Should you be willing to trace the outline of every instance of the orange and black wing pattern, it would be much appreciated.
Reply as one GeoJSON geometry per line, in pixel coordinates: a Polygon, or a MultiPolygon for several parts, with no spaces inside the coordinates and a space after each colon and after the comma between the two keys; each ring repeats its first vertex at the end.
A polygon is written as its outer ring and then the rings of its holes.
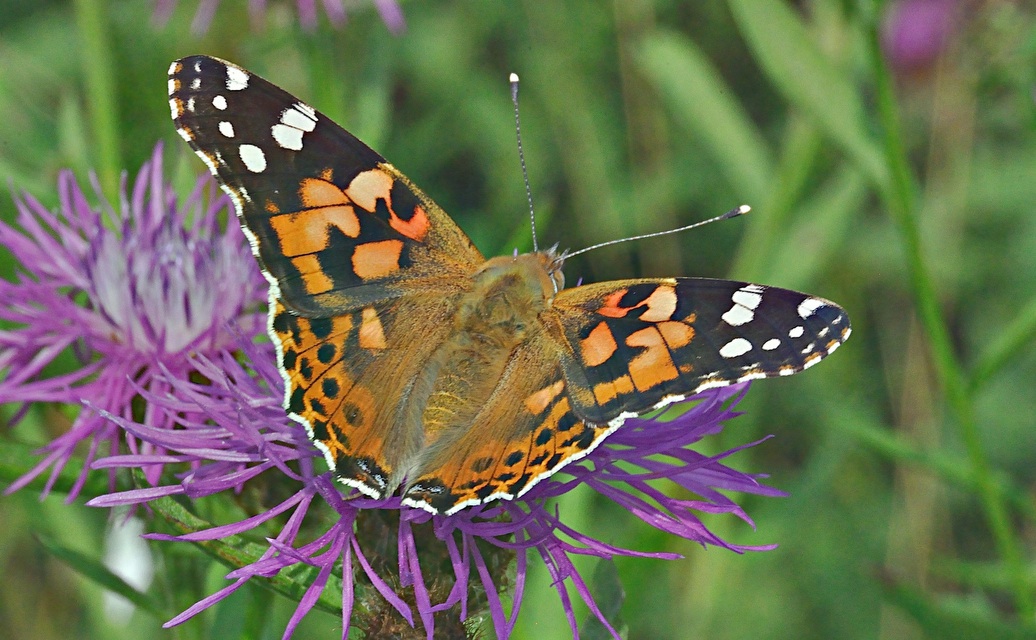
{"type": "Polygon", "coordinates": [[[562,327],[569,350],[563,361],[564,378],[575,413],[589,422],[619,424],[625,418],[675,402],[706,389],[759,378],[791,375],[808,368],[834,351],[850,334],[849,318],[839,306],[826,300],[790,290],[734,281],[688,278],[602,282],[561,291],[552,307],[562,327]]]}
{"type": "Polygon", "coordinates": [[[404,503],[436,513],[453,513],[465,507],[499,499],[515,499],[566,464],[586,455],[613,429],[609,426],[587,422],[573,411],[561,365],[562,343],[543,329],[514,350],[493,393],[472,421],[470,428],[436,443],[415,473],[404,493],[404,503]]]}
{"type": "Polygon", "coordinates": [[[205,56],[194,56],[175,61],[170,68],[170,107],[178,132],[204,161],[233,200],[263,268],[279,289],[278,297],[292,312],[317,318],[347,311],[376,301],[396,297],[426,281],[438,285],[451,276],[468,276],[484,259],[450,217],[381,156],[319,112],[273,84],[229,62],[205,56]]]}
{"type": "Polygon", "coordinates": [[[265,275],[270,282],[270,334],[276,345],[286,384],[285,406],[291,416],[305,426],[338,478],[368,495],[382,498],[395,487],[403,460],[413,457],[423,441],[420,423],[408,418],[402,403],[431,353],[450,330],[453,308],[483,258],[448,215],[383,158],[321,113],[274,85],[231,63],[205,56],[193,56],[173,62],[169,75],[170,107],[177,130],[203,160],[231,198],[265,275]]]}

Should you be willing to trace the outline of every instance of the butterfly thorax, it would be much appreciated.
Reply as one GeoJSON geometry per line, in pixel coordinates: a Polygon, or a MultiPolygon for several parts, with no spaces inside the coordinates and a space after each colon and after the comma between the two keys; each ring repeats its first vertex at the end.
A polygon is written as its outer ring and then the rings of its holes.
{"type": "Polygon", "coordinates": [[[438,348],[426,367],[412,397],[415,402],[422,402],[421,387],[429,391],[421,418],[427,448],[452,431],[461,432],[472,427],[471,421],[495,389],[514,349],[528,339],[530,332],[537,330],[539,314],[549,307],[560,283],[560,272],[553,268],[554,256],[548,253],[533,253],[514,256],[501,256],[487,261],[474,276],[472,288],[462,296],[453,320],[454,330],[449,339],[438,348]]]}

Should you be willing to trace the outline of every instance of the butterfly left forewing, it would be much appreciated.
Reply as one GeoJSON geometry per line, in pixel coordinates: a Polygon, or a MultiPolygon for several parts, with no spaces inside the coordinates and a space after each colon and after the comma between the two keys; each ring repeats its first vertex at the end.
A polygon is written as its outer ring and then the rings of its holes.
{"type": "Polygon", "coordinates": [[[692,278],[675,278],[604,282],[561,291],[551,308],[562,328],[570,351],[563,360],[565,380],[575,413],[593,423],[619,423],[627,417],[689,397],[705,389],[759,378],[790,375],[806,369],[834,351],[851,333],[847,315],[834,303],[798,292],[742,282],[692,278]]]}
{"type": "Polygon", "coordinates": [[[271,83],[231,63],[207,56],[193,56],[173,62],[169,76],[170,109],[178,131],[206,164],[232,199],[265,272],[276,283],[284,305],[303,315],[326,316],[467,277],[484,259],[449,216],[385,159],[314,108],[271,83]]]}

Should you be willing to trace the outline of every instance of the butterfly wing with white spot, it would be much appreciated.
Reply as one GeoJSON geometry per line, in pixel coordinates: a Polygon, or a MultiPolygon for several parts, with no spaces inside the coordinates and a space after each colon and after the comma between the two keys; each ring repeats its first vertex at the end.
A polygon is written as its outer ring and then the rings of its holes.
{"type": "Polygon", "coordinates": [[[806,369],[834,351],[851,333],[847,314],[835,303],[795,291],[734,281],[689,278],[603,282],[561,291],[552,304],[562,326],[572,354],[563,363],[567,391],[577,415],[593,423],[610,423],[684,398],[705,389],[758,378],[790,375],[806,369]]]}

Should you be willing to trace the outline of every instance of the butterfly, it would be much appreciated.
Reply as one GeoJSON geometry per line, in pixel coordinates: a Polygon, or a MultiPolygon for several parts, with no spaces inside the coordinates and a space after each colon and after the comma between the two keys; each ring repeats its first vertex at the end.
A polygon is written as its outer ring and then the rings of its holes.
{"type": "Polygon", "coordinates": [[[450,217],[404,175],[372,149],[298,98],[232,63],[201,55],[174,61],[169,70],[170,109],[177,129],[228,193],[270,287],[269,331],[286,385],[284,405],[291,418],[302,424],[340,482],[378,500],[400,492],[403,504],[441,515],[495,500],[519,498],[540,481],[591,452],[630,417],[685,399],[703,390],[747,380],[798,373],[830,354],[850,335],[849,318],[837,304],[807,294],[750,283],[698,278],[628,279],[564,288],[563,255],[550,250],[485,259],[450,217]]]}

